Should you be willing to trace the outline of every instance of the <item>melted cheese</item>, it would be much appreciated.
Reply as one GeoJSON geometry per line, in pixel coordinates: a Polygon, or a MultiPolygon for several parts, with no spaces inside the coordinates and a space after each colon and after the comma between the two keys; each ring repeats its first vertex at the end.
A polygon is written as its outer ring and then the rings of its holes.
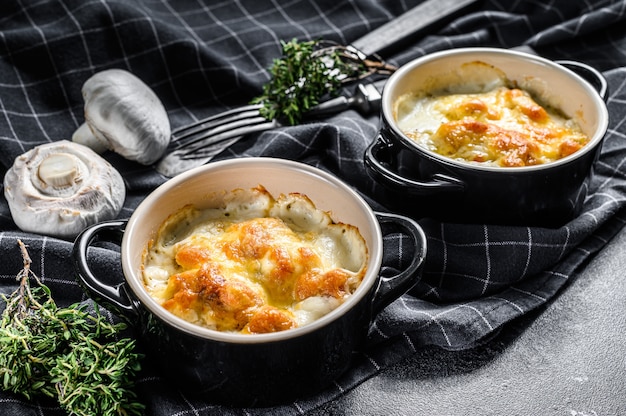
{"type": "Polygon", "coordinates": [[[397,124],[405,135],[433,152],[462,161],[495,166],[512,167],[535,165],[551,162],[572,154],[584,146],[589,140],[574,120],[566,118],[557,111],[540,105],[526,92],[520,89],[501,86],[488,92],[464,94],[443,94],[431,96],[408,94],[401,96],[396,103],[397,124]]]}
{"type": "Polygon", "coordinates": [[[221,331],[248,333],[265,333],[285,330],[309,323],[333,310],[357,289],[366,271],[367,249],[363,238],[354,226],[333,222],[328,214],[317,209],[306,196],[298,194],[282,195],[276,200],[262,186],[249,190],[236,190],[226,196],[224,204],[218,207],[201,210],[188,206],[166,220],[144,254],[143,273],[145,287],[154,299],[172,313],[190,322],[221,331]]]}

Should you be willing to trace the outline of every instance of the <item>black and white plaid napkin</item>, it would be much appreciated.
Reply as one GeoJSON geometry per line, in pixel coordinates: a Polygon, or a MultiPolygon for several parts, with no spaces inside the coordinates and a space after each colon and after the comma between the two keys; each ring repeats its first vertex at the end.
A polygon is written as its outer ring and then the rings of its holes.
{"type": "MultiPolygon", "coordinates": [[[[525,43],[547,58],[580,60],[602,70],[610,85],[610,125],[582,215],[557,229],[450,224],[427,219],[419,220],[428,236],[428,254],[423,278],[416,288],[383,311],[373,327],[369,344],[356,354],[352,368],[323,393],[269,409],[225,409],[172,388],[148,362],[137,380],[137,390],[150,415],[223,414],[301,414],[331,400],[426,344],[454,350],[472,347],[510,321],[548,302],[568,283],[579,266],[601,249],[626,222],[626,81],[626,1],[584,1],[557,0],[549,2],[493,0],[387,59],[398,65],[429,52],[464,46],[516,47],[525,43]]],[[[269,78],[268,68],[281,51],[280,40],[324,38],[347,44],[422,1],[418,0],[393,1],[357,0],[228,1],[100,0],[9,0],[0,3],[0,171],[3,175],[18,155],[39,144],[68,138],[83,121],[81,85],[91,74],[109,68],[128,69],[150,85],[165,104],[174,128],[231,107],[246,104],[269,78]]],[[[216,159],[257,156],[273,156],[301,161],[334,173],[363,194],[375,209],[385,209],[363,165],[363,152],[378,130],[378,116],[364,118],[351,110],[320,122],[275,130],[239,141],[216,159]]],[[[15,277],[22,264],[16,241],[19,237],[29,246],[34,271],[50,286],[59,305],[88,300],[75,283],[70,255],[73,242],[20,232],[13,223],[5,198],[0,196],[0,291],[8,293],[16,287],[15,277]]],[[[150,191],[167,180],[150,167],[139,166],[114,155],[105,155],[125,177],[128,196],[120,218],[127,218],[150,191]]],[[[0,392],[0,415],[63,415],[56,403],[45,400],[28,401],[21,397],[0,392]]],[[[385,263],[400,268],[407,262],[403,236],[392,234],[385,239],[385,263]]],[[[99,249],[93,267],[121,274],[118,252],[99,249]]]]}

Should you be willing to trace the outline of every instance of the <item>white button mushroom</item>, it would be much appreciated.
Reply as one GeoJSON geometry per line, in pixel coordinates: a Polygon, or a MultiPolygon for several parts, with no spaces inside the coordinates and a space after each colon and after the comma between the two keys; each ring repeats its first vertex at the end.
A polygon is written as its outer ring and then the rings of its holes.
{"type": "Polygon", "coordinates": [[[81,126],[73,136],[74,141],[88,146],[99,153],[105,148],[115,152],[128,159],[148,166],[162,157],[170,141],[171,132],[169,119],[164,106],[152,89],[137,77],[129,72],[121,69],[111,69],[96,73],[85,82],[82,88],[84,102],[85,125],[81,126]]]}
{"type": "Polygon", "coordinates": [[[87,226],[117,217],[125,200],[125,185],[119,172],[107,161],[90,149],[80,144],[64,140],[38,146],[17,157],[13,165],[6,173],[4,180],[4,192],[14,221],[19,228],[24,231],[64,238],[74,238],[87,226]]]}

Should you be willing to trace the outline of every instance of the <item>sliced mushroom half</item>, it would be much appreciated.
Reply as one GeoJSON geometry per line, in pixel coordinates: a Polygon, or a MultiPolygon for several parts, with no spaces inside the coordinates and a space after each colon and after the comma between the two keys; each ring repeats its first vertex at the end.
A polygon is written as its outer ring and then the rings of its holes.
{"type": "Polygon", "coordinates": [[[152,89],[136,76],[127,71],[119,69],[111,69],[96,73],[83,84],[82,91],[84,102],[85,125],[81,126],[73,136],[74,141],[86,145],[99,152],[106,148],[115,152],[128,159],[148,166],[162,157],[170,141],[171,132],[169,119],[164,106],[152,89]]]}
{"type": "Polygon", "coordinates": [[[125,185],[120,173],[108,162],[89,148],[66,140],[43,145],[34,148],[16,158],[13,165],[7,172],[4,179],[4,191],[14,222],[23,231],[64,238],[74,238],[87,226],[117,217],[125,200],[125,185]]]}

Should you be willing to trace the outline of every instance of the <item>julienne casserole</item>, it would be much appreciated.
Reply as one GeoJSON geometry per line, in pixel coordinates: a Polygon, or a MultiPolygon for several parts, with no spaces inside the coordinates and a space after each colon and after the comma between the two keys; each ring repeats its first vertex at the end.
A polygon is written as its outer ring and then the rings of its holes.
{"type": "MultiPolygon", "coordinates": [[[[530,93],[516,86],[503,77],[499,77],[491,86],[469,86],[469,92],[461,90],[467,87],[429,92],[406,93],[396,100],[396,117],[398,126],[405,135],[431,151],[457,160],[491,166],[514,167],[537,165],[552,162],[574,153],[588,143],[589,139],[574,120],[565,116],[557,109],[545,103],[538,103],[530,93]]],[[[485,64],[474,62],[477,67],[485,64]]]]}
{"type": "Polygon", "coordinates": [[[215,330],[246,334],[270,333],[299,327],[315,320],[333,310],[355,291],[365,275],[368,253],[365,241],[355,226],[334,222],[329,214],[318,209],[305,195],[292,193],[275,198],[262,186],[250,189],[235,189],[216,199],[223,202],[201,210],[191,206],[186,206],[166,219],[144,253],[143,268],[144,285],[151,296],[167,310],[186,321],[215,330]]]}

